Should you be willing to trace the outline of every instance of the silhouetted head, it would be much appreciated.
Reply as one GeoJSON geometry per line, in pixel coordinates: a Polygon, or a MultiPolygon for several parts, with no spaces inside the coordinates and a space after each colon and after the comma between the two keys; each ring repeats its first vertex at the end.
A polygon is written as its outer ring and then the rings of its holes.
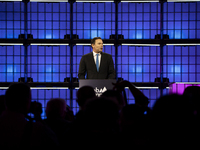
{"type": "Polygon", "coordinates": [[[196,129],[195,124],[194,110],[189,100],[186,96],[174,94],[170,94],[172,95],[166,95],[159,98],[156,102],[152,110],[151,117],[152,125],[151,123],[152,144],[159,147],[165,145],[169,147],[174,146],[183,146],[186,144],[191,142],[194,136],[195,135],[192,135],[196,129]]]}
{"type": "Polygon", "coordinates": [[[199,111],[200,111],[200,86],[187,86],[189,87],[185,88],[183,95],[183,96],[187,96],[195,108],[196,109],[199,111]]]}
{"type": "Polygon", "coordinates": [[[194,96],[200,96],[200,86],[189,86],[185,88],[184,91],[183,95],[194,96]]]}
{"type": "Polygon", "coordinates": [[[111,99],[103,97],[96,97],[98,98],[91,99],[88,101],[85,107],[84,114],[85,112],[85,120],[87,123],[87,128],[89,128],[89,130],[100,131],[112,131],[118,125],[119,113],[119,108],[117,103],[111,99]]]}
{"type": "Polygon", "coordinates": [[[94,87],[88,86],[84,86],[80,88],[77,92],[77,100],[76,100],[79,106],[82,107],[84,106],[87,100],[92,98],[96,97],[95,92],[93,88],[94,87]]]}
{"type": "Polygon", "coordinates": [[[120,104],[119,105],[119,109],[121,109],[125,106],[125,102],[124,98],[121,93],[115,90],[108,90],[104,92],[104,94],[103,92],[101,96],[104,97],[110,98],[116,101],[116,103],[120,104]]]}
{"type": "Polygon", "coordinates": [[[15,83],[11,85],[10,86],[6,91],[5,98],[5,100],[6,108],[12,111],[20,112],[26,114],[29,112],[30,105],[31,101],[31,93],[30,88],[27,84],[23,83],[15,83]]]}
{"type": "Polygon", "coordinates": [[[171,121],[178,121],[178,119],[186,119],[191,118],[189,117],[193,115],[193,111],[192,106],[187,97],[185,97],[181,95],[176,94],[172,94],[170,95],[166,95],[161,97],[156,101],[154,106],[152,110],[152,115],[159,118],[159,121],[164,120],[162,121],[167,121],[168,118],[171,121]]]}
{"type": "Polygon", "coordinates": [[[0,95],[0,116],[1,114],[5,109],[5,95],[0,95]]]}
{"type": "Polygon", "coordinates": [[[46,113],[47,118],[64,118],[66,113],[66,103],[64,99],[60,98],[52,98],[54,99],[50,99],[47,103],[47,106],[45,111],[46,113]]]}

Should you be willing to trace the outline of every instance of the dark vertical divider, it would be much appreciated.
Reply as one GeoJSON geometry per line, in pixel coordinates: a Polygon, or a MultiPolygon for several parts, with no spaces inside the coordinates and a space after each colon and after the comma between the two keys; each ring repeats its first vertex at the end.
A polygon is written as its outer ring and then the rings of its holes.
{"type": "Polygon", "coordinates": [[[70,44],[69,42],[70,48],[70,88],[69,86],[70,90],[70,107],[73,108],[73,85],[72,87],[73,81],[73,4],[75,1],[73,0],[71,0],[69,1],[70,5],[70,44]]]}
{"type": "Polygon", "coordinates": [[[24,41],[24,58],[25,56],[24,61],[24,73],[25,83],[27,83],[28,66],[28,55],[27,57],[28,51],[28,45],[27,38],[28,32],[27,34],[28,30],[28,22],[27,18],[28,20],[27,15],[27,11],[28,7],[27,9],[28,0],[24,0],[24,20],[25,18],[24,25],[24,32],[25,36],[24,41]]]}
{"type": "Polygon", "coordinates": [[[115,45],[115,67],[116,75],[116,79],[118,79],[118,8],[119,0],[115,0],[115,33],[116,37],[114,47],[115,45]]]}
{"type": "Polygon", "coordinates": [[[164,5],[163,7],[164,2],[162,0],[160,3],[161,6],[160,7],[161,11],[160,12],[160,28],[161,32],[160,30],[161,35],[160,48],[160,85],[161,83],[160,88],[160,96],[164,95],[163,94],[163,49],[164,45],[163,38],[163,9],[164,5]]]}

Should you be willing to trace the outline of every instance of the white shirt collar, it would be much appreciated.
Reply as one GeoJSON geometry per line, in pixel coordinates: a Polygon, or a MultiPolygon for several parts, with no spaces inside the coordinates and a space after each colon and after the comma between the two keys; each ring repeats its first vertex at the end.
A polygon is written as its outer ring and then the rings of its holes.
{"type": "Polygon", "coordinates": [[[99,54],[100,57],[101,53],[99,53],[95,53],[93,50],[93,54],[94,58],[97,54],[99,54]]]}

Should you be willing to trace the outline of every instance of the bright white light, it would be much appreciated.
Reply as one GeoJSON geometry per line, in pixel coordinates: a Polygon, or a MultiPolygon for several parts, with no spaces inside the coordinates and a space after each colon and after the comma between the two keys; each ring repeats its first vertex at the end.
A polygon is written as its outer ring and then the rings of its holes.
{"type": "Polygon", "coordinates": [[[76,2],[114,2],[114,0],[103,0],[99,1],[101,0],[95,0],[97,1],[93,0],[76,0],[76,2]]]}
{"type": "Polygon", "coordinates": [[[29,45],[34,45],[47,46],[51,46],[64,45],[70,45],[66,43],[62,44],[64,43],[33,43],[29,45]]]}
{"type": "MultiPolygon", "coordinates": [[[[138,89],[159,89],[159,87],[135,87],[138,89]]],[[[125,89],[130,89],[127,87],[125,87],[125,89]]]]}
{"type": "Polygon", "coordinates": [[[176,82],[174,83],[181,84],[179,83],[186,84],[200,84],[200,82],[176,82]]]}
{"type": "Polygon", "coordinates": [[[7,87],[0,87],[1,90],[5,90],[9,88],[7,87]]]}
{"type": "Polygon", "coordinates": [[[102,44],[105,45],[115,45],[113,44],[102,44]]]}
{"type": "Polygon", "coordinates": [[[161,46],[158,44],[123,44],[121,45],[134,46],[161,46]]]}
{"type": "Polygon", "coordinates": [[[29,89],[48,89],[46,90],[51,89],[70,89],[67,87],[32,87],[29,89]]]}
{"type": "Polygon", "coordinates": [[[200,45],[200,43],[183,43],[179,44],[165,44],[168,46],[193,46],[200,45]]]}
{"type": "MultiPolygon", "coordinates": [[[[32,90],[37,89],[48,89],[46,90],[51,89],[70,89],[67,87],[31,87],[32,90]]],[[[159,87],[137,87],[135,88],[142,89],[159,89],[159,87]]],[[[192,84],[200,84],[199,82],[181,82],[179,83],[192,84]]],[[[0,87],[1,90],[5,90],[9,88],[7,87],[0,87]]],[[[130,89],[127,87],[125,87],[125,89],[130,89]]],[[[77,89],[79,89],[79,87],[74,88],[77,89]]],[[[169,89],[169,87],[166,87],[166,89],[169,89]]],[[[178,83],[180,82],[175,82],[178,83]]]]}
{"type": "Polygon", "coordinates": [[[169,2],[191,2],[200,1],[200,0],[166,0],[169,2]]]}
{"type": "Polygon", "coordinates": [[[23,43],[0,43],[0,45],[8,45],[6,46],[11,45],[23,45],[23,43]]]}
{"type": "MultiPolygon", "coordinates": [[[[33,90],[36,89],[48,89],[46,90],[53,89],[70,89],[67,87],[31,87],[29,88],[33,90]]],[[[5,89],[5,90],[9,88],[7,87],[0,87],[1,90],[5,89]]]]}
{"type": "Polygon", "coordinates": [[[68,2],[68,0],[29,0],[32,2],[68,2]]]}
{"type": "Polygon", "coordinates": [[[21,0],[0,0],[1,1],[5,1],[3,2],[8,1],[23,1],[21,0]]]}
{"type": "Polygon", "coordinates": [[[139,89],[159,89],[159,87],[136,87],[139,89]]]}
{"type": "Polygon", "coordinates": [[[77,43],[76,45],[89,46],[91,46],[91,44],[85,44],[77,43]]]}
{"type": "Polygon", "coordinates": [[[121,2],[133,2],[137,3],[148,2],[159,2],[159,0],[121,0],[121,2]]]}

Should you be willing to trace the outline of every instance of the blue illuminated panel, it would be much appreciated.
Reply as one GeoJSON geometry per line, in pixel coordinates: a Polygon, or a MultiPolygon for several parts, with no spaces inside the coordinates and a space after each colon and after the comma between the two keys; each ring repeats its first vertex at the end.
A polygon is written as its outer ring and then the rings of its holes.
{"type": "Polygon", "coordinates": [[[7,39],[14,38],[18,38],[18,35],[24,33],[24,3],[22,2],[1,2],[0,5],[0,38],[9,38],[7,39]]]}
{"type": "Polygon", "coordinates": [[[55,46],[51,47],[41,46],[31,46],[28,51],[28,76],[31,76],[35,82],[64,82],[64,78],[69,77],[70,77],[70,51],[68,46],[55,46]]]}
{"type": "Polygon", "coordinates": [[[119,76],[123,78],[132,82],[154,82],[154,79],[159,76],[160,72],[160,49],[161,48],[152,46],[153,47],[143,47],[125,46],[119,46],[118,61],[118,68],[119,76]]]}
{"type": "Polygon", "coordinates": [[[24,57],[24,47],[22,46],[11,46],[5,47],[5,46],[0,48],[0,82],[13,82],[13,81],[17,82],[19,78],[24,76],[24,57]]]}
{"type": "Polygon", "coordinates": [[[119,3],[118,25],[118,33],[124,35],[124,38],[127,39],[154,39],[156,34],[160,34],[160,19],[159,15],[160,5],[159,3],[153,3],[155,4],[149,3],[119,3]]]}
{"type": "Polygon", "coordinates": [[[199,46],[182,47],[180,46],[167,46],[164,50],[164,59],[163,57],[164,63],[164,67],[163,65],[164,72],[164,76],[169,78],[170,82],[195,82],[199,81],[200,77],[199,78],[200,74],[198,67],[199,65],[200,67],[200,53],[196,50],[200,48],[199,46]]]}
{"type": "Polygon", "coordinates": [[[78,35],[80,39],[90,39],[96,37],[100,37],[103,39],[109,39],[109,38],[111,34],[115,34],[115,7],[114,3],[74,3],[74,11],[73,15],[74,19],[73,27],[74,31],[73,32],[78,35]]]}
{"type": "Polygon", "coordinates": [[[199,18],[200,13],[200,9],[199,2],[197,3],[165,3],[164,6],[164,34],[168,34],[170,39],[193,39],[200,38],[199,34],[200,34],[199,28],[198,26],[200,22],[200,16],[199,18]]]}
{"type": "Polygon", "coordinates": [[[32,34],[34,38],[39,39],[64,39],[64,35],[69,34],[70,34],[70,10],[69,3],[28,3],[28,33],[32,34]]]}

